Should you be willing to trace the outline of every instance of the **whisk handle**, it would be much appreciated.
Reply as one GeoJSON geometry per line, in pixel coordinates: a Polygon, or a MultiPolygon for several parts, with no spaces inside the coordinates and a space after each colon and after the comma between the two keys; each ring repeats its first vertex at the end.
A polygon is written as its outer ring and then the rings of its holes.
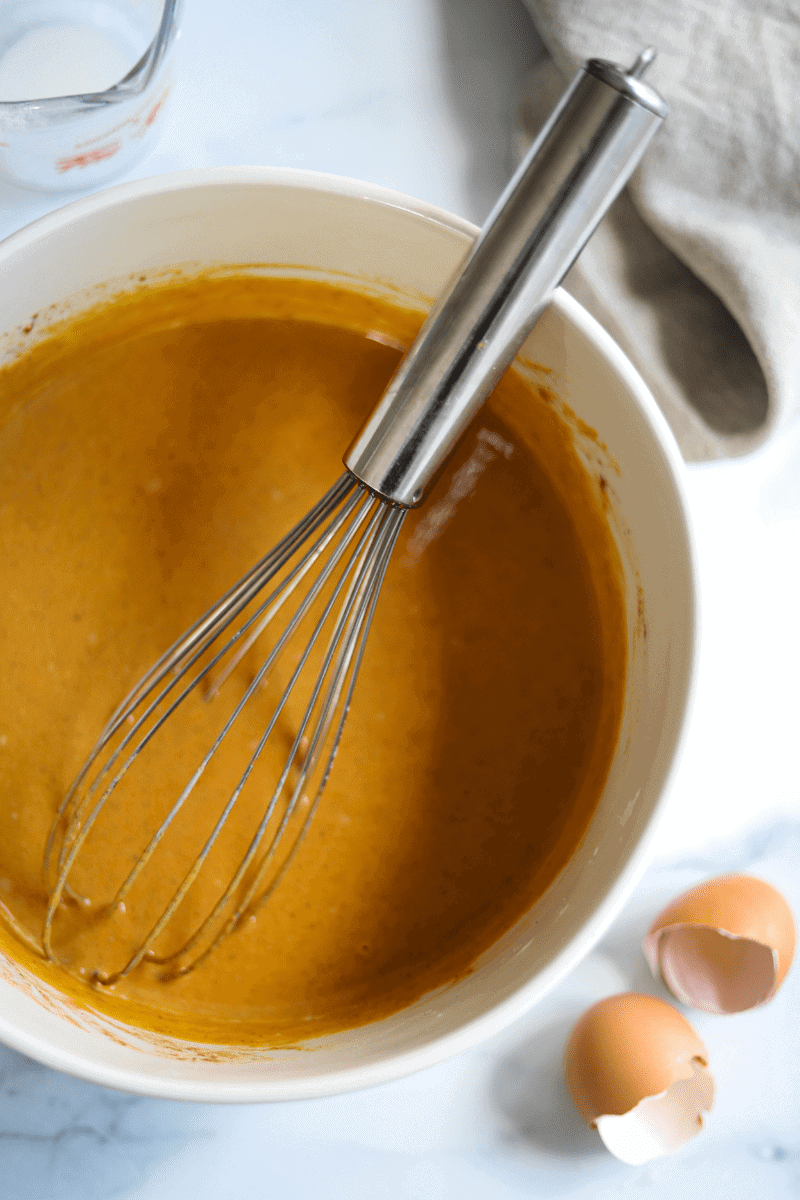
{"type": "Polygon", "coordinates": [[[655,54],[648,48],[629,71],[601,59],[589,60],[573,81],[500,198],[465,261],[436,304],[378,404],[343,459],[348,470],[376,494],[393,503],[409,508],[418,505],[467,426],[505,371],[589,237],[630,176],[668,110],[662,98],[640,78],[655,54]]]}

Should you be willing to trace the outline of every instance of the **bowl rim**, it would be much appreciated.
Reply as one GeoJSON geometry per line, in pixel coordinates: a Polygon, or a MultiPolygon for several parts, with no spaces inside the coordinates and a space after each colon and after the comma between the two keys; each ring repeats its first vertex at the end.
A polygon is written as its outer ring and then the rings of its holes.
{"type": "MultiPolygon", "coordinates": [[[[603,901],[545,969],[477,1017],[419,1047],[364,1065],[293,1080],[240,1079],[236,1081],[165,1078],[93,1060],[16,1029],[0,1011],[0,1038],[9,1047],[59,1071],[117,1090],[156,1098],[215,1103],[245,1103],[326,1097],[388,1082],[436,1064],[491,1037],[525,1014],[590,952],[624,906],[649,863],[685,739],[696,690],[699,629],[697,552],[684,480],[685,464],[669,425],[643,378],[607,331],[568,293],[559,287],[550,303],[562,320],[576,328],[605,359],[639,405],[667,467],[682,528],[691,610],[686,616],[688,652],[684,672],[681,716],[675,729],[659,795],[631,853],[616,874],[603,901]]],[[[116,185],[73,201],[37,219],[0,240],[0,270],[5,259],[91,215],[159,194],[201,188],[234,186],[270,187],[320,191],[403,210],[473,239],[480,233],[475,225],[432,204],[382,186],[352,178],[296,168],[247,166],[197,169],[162,174],[116,185]]]]}

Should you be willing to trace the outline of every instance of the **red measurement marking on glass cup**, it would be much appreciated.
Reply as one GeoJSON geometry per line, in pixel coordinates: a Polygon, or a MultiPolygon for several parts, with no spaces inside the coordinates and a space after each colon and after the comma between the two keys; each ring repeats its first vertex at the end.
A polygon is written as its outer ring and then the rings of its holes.
{"type": "Polygon", "coordinates": [[[120,150],[122,144],[118,140],[84,153],[59,159],[56,164],[57,170],[62,174],[76,167],[85,167],[94,163],[110,158],[120,150]]]}

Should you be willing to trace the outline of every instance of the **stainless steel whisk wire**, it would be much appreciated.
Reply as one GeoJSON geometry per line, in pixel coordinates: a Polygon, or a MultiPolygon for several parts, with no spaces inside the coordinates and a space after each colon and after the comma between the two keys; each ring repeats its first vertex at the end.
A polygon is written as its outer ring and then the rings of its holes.
{"type": "Polygon", "coordinates": [[[258,742],[201,850],[150,929],[121,968],[95,972],[95,981],[108,987],[146,961],[164,968],[161,979],[174,978],[198,967],[241,922],[269,899],[295,858],[316,811],[339,746],[383,580],[407,511],[420,503],[449,454],[542,313],[559,282],[634,169],[667,111],[664,101],[640,77],[655,55],[648,47],[628,72],[603,60],[590,60],[570,86],[493,211],[462,267],[426,321],[383,396],[344,457],[346,471],[301,521],[156,662],[114,713],[58,809],[44,853],[44,872],[49,898],[42,936],[42,953],[55,962],[62,961],[53,944],[54,919],[65,900],[89,904],[68,882],[76,861],[98,819],[123,778],[181,704],[204,683],[206,700],[214,699],[233,670],[321,559],[322,567],[189,780],[105,909],[119,911],[249,700],[266,680],[283,650],[318,600],[323,609],[258,742]],[[178,947],[158,955],[154,949],[208,860],[322,634],[332,623],[322,661],[279,779],[241,861],[213,907],[178,947]],[[217,650],[218,640],[288,565],[286,574],[217,650]],[[297,831],[286,834],[319,763],[325,763],[297,831]],[[290,847],[268,879],[285,838],[290,847]],[[297,774],[280,809],[293,767],[297,774]],[[226,660],[213,683],[211,672],[226,660]],[[278,823],[262,847],[271,822],[278,823]]]}
{"type": "MultiPolygon", "coordinates": [[[[264,903],[287,870],[315,813],[339,744],[383,577],[407,510],[384,505],[348,475],[343,475],[309,515],[243,580],[171,647],[117,710],[60,807],[57,820],[69,815],[57,862],[57,878],[50,897],[43,939],[46,954],[53,957],[52,924],[73,864],[99,814],[132,764],[179,706],[195,690],[238,641],[255,627],[260,633],[344,525],[344,535],[184,789],[111,901],[109,911],[124,903],[126,897],[244,707],[266,677],[292,633],[313,604],[354,540],[358,539],[298,663],[248,764],[197,859],[138,951],[119,971],[97,978],[106,985],[129,973],[144,958],[164,965],[190,953],[223,912],[256,855],[327,680],[328,689],[298,769],[298,776],[280,823],[243,898],[206,950],[175,973],[191,971],[239,923],[258,891],[338,712],[338,721],[325,769],[289,855],[257,903],[264,903]],[[168,955],[160,957],[148,953],[202,868],[226,822],[345,586],[346,594],[309,701],[282,774],[246,854],[217,904],[190,938],[168,955]],[[322,533],[281,583],[186,686],[137,743],[136,739],[169,693],[179,685],[207,649],[228,628],[257,592],[271,581],[305,537],[323,525],[322,533]],[[70,813],[69,806],[106,745],[166,678],[167,683],[137,718],[70,813]],[[101,791],[103,784],[121,758],[123,763],[101,791]]],[[[53,826],[46,853],[47,868],[51,866],[57,827],[53,826]]]]}

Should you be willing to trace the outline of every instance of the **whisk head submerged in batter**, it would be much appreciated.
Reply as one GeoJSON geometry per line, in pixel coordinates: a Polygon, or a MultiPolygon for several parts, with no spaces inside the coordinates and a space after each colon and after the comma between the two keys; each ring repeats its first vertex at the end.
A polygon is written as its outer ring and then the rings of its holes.
{"type": "Polygon", "coordinates": [[[59,952],[56,919],[65,900],[92,912],[97,920],[124,913],[129,902],[154,910],[149,932],[127,955],[124,931],[118,938],[123,960],[109,969],[97,969],[95,981],[108,986],[146,960],[161,965],[165,978],[189,972],[272,893],[296,855],[326,783],[340,741],[382,581],[406,511],[371,495],[351,474],[345,474],[283,540],[164,654],[119,706],[61,804],[47,843],[44,866],[50,895],[42,942],[48,958],[68,964],[69,952],[59,952]],[[163,784],[162,732],[180,719],[196,723],[198,704],[214,710],[216,731],[207,751],[145,843],[134,821],[130,827],[131,869],[123,879],[111,882],[102,870],[104,833],[120,821],[114,807],[127,804],[126,777],[131,767],[149,771],[151,779],[163,784]],[[245,766],[236,780],[213,778],[220,746],[233,736],[246,741],[245,766]],[[185,867],[179,879],[165,879],[158,853],[165,838],[178,832],[186,844],[185,867]],[[220,859],[239,860],[210,910],[202,913],[202,875],[220,873],[220,859]],[[231,815],[236,807],[252,810],[249,844],[233,842],[231,815]],[[217,795],[224,786],[230,797],[216,820],[209,822],[203,793],[209,786],[217,795]],[[252,661],[268,637],[274,618],[289,614],[269,650],[252,661]],[[283,763],[265,806],[263,800],[270,759],[283,763]],[[248,705],[261,733],[251,739],[253,721],[244,727],[248,705]],[[106,892],[86,894],[89,879],[106,892]],[[222,707],[222,695],[237,694],[239,699],[222,707]]]}

